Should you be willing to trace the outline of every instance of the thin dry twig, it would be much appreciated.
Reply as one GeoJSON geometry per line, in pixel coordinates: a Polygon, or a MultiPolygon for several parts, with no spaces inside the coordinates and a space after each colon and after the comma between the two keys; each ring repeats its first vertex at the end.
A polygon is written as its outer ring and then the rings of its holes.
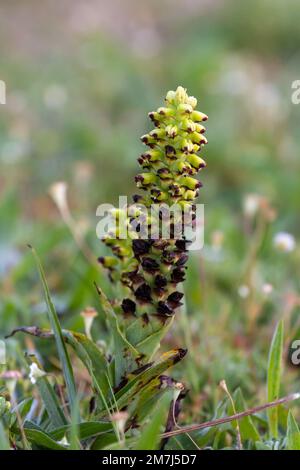
{"type": "Polygon", "coordinates": [[[163,438],[167,438],[201,429],[220,425],[234,420],[238,420],[250,415],[257,413],[266,409],[274,407],[300,398],[300,393],[295,393],[290,395],[286,396],[274,401],[270,402],[264,404],[230,416],[198,424],[188,426],[172,431],[165,433],[160,436],[163,438]]]}

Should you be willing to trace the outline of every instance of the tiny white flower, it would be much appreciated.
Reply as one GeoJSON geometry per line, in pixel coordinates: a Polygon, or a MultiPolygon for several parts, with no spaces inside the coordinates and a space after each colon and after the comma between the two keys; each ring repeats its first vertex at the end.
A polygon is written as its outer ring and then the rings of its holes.
{"type": "Polygon", "coordinates": [[[243,203],[243,208],[245,215],[249,217],[253,217],[257,212],[259,208],[260,198],[260,196],[256,194],[249,194],[245,196],[243,203]]]}
{"type": "Polygon", "coordinates": [[[185,103],[187,100],[188,96],[186,90],[182,86],[178,86],[175,93],[175,96],[179,103],[185,103]]]}
{"type": "Polygon", "coordinates": [[[238,295],[242,298],[247,298],[249,296],[250,290],[249,286],[245,285],[241,285],[240,287],[239,285],[238,291],[238,295]]]}
{"type": "Polygon", "coordinates": [[[66,436],[64,436],[61,440],[57,442],[59,444],[63,446],[67,446],[66,447],[70,445],[70,444],[66,436]]]}
{"type": "Polygon", "coordinates": [[[274,237],[273,241],[274,245],[279,251],[286,252],[292,252],[295,248],[296,244],[295,239],[293,235],[287,232],[278,232],[274,237]]]}
{"type": "Polygon", "coordinates": [[[264,285],[263,283],[262,289],[262,293],[266,295],[270,295],[272,293],[273,289],[273,285],[269,283],[265,283],[264,285]]]}
{"type": "Polygon", "coordinates": [[[193,96],[189,96],[187,99],[188,104],[189,104],[194,108],[196,108],[197,104],[197,99],[193,96]]]}
{"type": "Polygon", "coordinates": [[[46,375],[46,374],[43,370],[39,369],[38,365],[36,363],[32,363],[30,366],[30,371],[29,378],[32,384],[36,384],[37,379],[38,379],[46,375]]]}

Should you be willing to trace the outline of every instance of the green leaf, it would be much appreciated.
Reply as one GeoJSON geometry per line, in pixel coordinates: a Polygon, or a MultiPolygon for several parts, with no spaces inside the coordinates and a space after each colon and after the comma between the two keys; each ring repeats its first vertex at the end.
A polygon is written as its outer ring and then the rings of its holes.
{"type": "Polygon", "coordinates": [[[16,421],[17,423],[17,414],[22,419],[26,417],[30,410],[33,402],[33,397],[28,397],[30,398],[26,398],[16,405],[12,410],[12,415],[10,423],[11,427],[16,421]]]}
{"type": "Polygon", "coordinates": [[[69,438],[70,446],[70,450],[80,450],[81,446],[80,445],[79,426],[80,418],[80,401],[78,396],[74,406],[73,407],[71,418],[70,436],[69,438]]]}
{"type": "Polygon", "coordinates": [[[173,392],[171,391],[162,397],[157,403],[156,408],[148,423],[145,428],[141,430],[141,436],[134,448],[136,450],[157,450],[160,439],[160,435],[162,426],[166,424],[167,415],[169,410],[170,404],[173,398],[173,392]]]}
{"type": "Polygon", "coordinates": [[[24,430],[26,437],[31,444],[35,444],[39,447],[46,448],[54,450],[65,450],[69,447],[64,446],[58,442],[57,443],[58,439],[53,438],[50,432],[44,430],[43,428],[32,421],[26,421],[24,424],[24,430]]]}
{"type": "Polygon", "coordinates": [[[109,373],[108,364],[105,356],[95,343],[89,339],[86,335],[66,330],[63,330],[63,335],[65,339],[71,346],[80,359],[87,368],[93,380],[93,385],[97,392],[100,388],[103,396],[106,397],[110,389],[108,377],[109,377],[109,373]]]}
{"type": "MultiPolygon", "coordinates": [[[[260,436],[252,420],[251,416],[247,416],[239,420],[239,425],[242,441],[247,440],[260,441],[260,436]]],[[[235,408],[237,413],[245,411],[247,408],[247,406],[243,396],[242,392],[239,387],[233,395],[234,405],[235,403],[235,408]]],[[[232,422],[232,426],[236,429],[236,422],[232,422]]],[[[230,413],[232,414],[233,412],[231,404],[230,405],[230,413]]]]}
{"type": "Polygon", "coordinates": [[[35,444],[40,447],[53,450],[66,450],[67,448],[54,440],[47,434],[41,430],[33,429],[24,429],[26,437],[31,443],[35,444]]]}
{"type": "Polygon", "coordinates": [[[126,372],[133,370],[136,366],[135,360],[141,355],[128,340],[123,332],[122,332],[115,312],[109,301],[102,290],[96,285],[97,290],[102,308],[106,316],[107,321],[111,329],[114,341],[114,352],[115,374],[115,385],[118,385],[126,372]]]}
{"type": "Polygon", "coordinates": [[[270,444],[266,444],[261,442],[256,442],[255,444],[256,450],[260,450],[265,451],[265,450],[269,451],[273,450],[271,445],[270,444]]]}
{"type": "MultiPolygon", "coordinates": [[[[199,430],[189,433],[192,437],[198,447],[202,448],[207,446],[209,443],[213,442],[220,429],[226,429],[225,425],[222,425],[218,427],[212,427],[199,430]]],[[[228,414],[227,410],[228,406],[228,397],[220,401],[217,405],[213,416],[213,420],[223,417],[227,416],[228,414]]],[[[195,449],[195,445],[192,442],[187,435],[178,435],[177,438],[179,442],[183,445],[184,449],[195,449]]],[[[175,438],[171,438],[172,441],[175,438]]]]}
{"type": "Polygon", "coordinates": [[[295,419],[291,411],[289,411],[287,423],[287,446],[288,450],[300,450],[300,433],[299,428],[295,419]]]}
{"type": "Polygon", "coordinates": [[[129,375],[128,382],[123,388],[114,395],[119,409],[121,409],[135,399],[135,398],[145,387],[149,385],[152,380],[155,379],[165,371],[181,360],[186,355],[186,350],[180,349],[174,349],[163,354],[158,360],[143,367],[139,370],[129,375]]]}
{"type": "Polygon", "coordinates": [[[164,375],[165,376],[158,376],[152,380],[149,385],[145,386],[141,391],[136,397],[134,401],[128,406],[127,411],[140,425],[144,420],[148,418],[153,411],[157,404],[166,393],[177,390],[175,381],[169,377],[164,375]]]}
{"type": "MultiPolygon", "coordinates": [[[[118,439],[115,433],[103,433],[98,436],[94,441],[91,446],[91,450],[100,450],[107,449],[112,450],[116,447],[118,450],[120,445],[120,444],[118,439]]],[[[128,440],[129,439],[126,439],[126,444],[128,440]]]]}
{"type": "Polygon", "coordinates": [[[40,394],[46,410],[51,422],[51,427],[56,427],[64,425],[68,423],[61,407],[61,405],[55,392],[47,377],[45,376],[38,379],[36,384],[38,388],[40,394]]]}
{"type": "MultiPolygon", "coordinates": [[[[82,422],[77,425],[78,433],[81,440],[85,440],[90,438],[104,433],[108,433],[114,429],[111,422],[105,422],[92,421],[88,422],[82,422]]],[[[62,439],[64,435],[68,435],[71,430],[71,425],[67,425],[53,430],[49,433],[52,438],[56,440],[62,439]]]]}
{"type": "Polygon", "coordinates": [[[145,362],[151,359],[159,348],[161,339],[166,335],[173,321],[174,317],[170,317],[163,322],[161,319],[157,318],[153,315],[150,322],[147,322],[144,317],[140,317],[133,321],[131,320],[126,327],[126,336],[129,342],[138,350],[140,355],[143,355],[145,362]]]}
{"type": "Polygon", "coordinates": [[[7,402],[5,398],[1,396],[0,397],[0,419],[7,411],[7,402]]]}
{"type": "Polygon", "coordinates": [[[10,450],[10,447],[8,437],[6,434],[2,421],[0,419],[0,451],[5,450],[10,450]]]}
{"type": "MultiPolygon", "coordinates": [[[[89,372],[93,382],[93,386],[101,398],[104,405],[106,405],[105,398],[110,390],[109,373],[108,364],[104,354],[100,350],[94,342],[89,339],[86,335],[63,329],[62,332],[63,340],[71,346],[79,358],[83,363],[89,372]]],[[[15,329],[11,332],[10,336],[20,332],[44,339],[51,339],[54,337],[54,333],[48,329],[42,329],[36,326],[28,327],[23,326],[15,329]]]]}
{"type": "Polygon", "coordinates": [[[76,390],[73,372],[70,360],[63,337],[61,328],[56,310],[52,301],[42,265],[38,256],[35,250],[31,247],[38,268],[44,291],[46,303],[47,304],[49,321],[55,337],[58,353],[62,367],[67,389],[69,399],[71,408],[72,408],[76,398],[76,390]]]}
{"type": "MultiPolygon", "coordinates": [[[[267,381],[268,387],[268,391],[267,395],[268,401],[273,401],[279,398],[280,386],[280,382],[282,363],[283,344],[284,328],[282,319],[278,324],[276,328],[275,332],[273,336],[269,354],[268,367],[268,376],[267,381]]],[[[278,407],[273,408],[268,410],[268,416],[270,436],[274,438],[278,438],[278,407]]]]}

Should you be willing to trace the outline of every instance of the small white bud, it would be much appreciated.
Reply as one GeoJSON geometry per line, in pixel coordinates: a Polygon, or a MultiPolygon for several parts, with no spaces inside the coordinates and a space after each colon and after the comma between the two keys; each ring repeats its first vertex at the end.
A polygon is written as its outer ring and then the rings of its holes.
{"type": "Polygon", "coordinates": [[[259,208],[260,198],[260,196],[256,194],[249,194],[245,196],[243,203],[243,207],[245,215],[249,217],[253,217],[257,212],[259,208]]]}
{"type": "Polygon", "coordinates": [[[229,393],[226,382],[224,379],[222,379],[219,384],[219,385],[223,391],[227,394],[229,393]]]}
{"type": "Polygon", "coordinates": [[[265,283],[264,285],[263,283],[262,289],[262,293],[266,295],[267,296],[271,294],[273,290],[273,285],[269,283],[265,283]]]}
{"type": "Polygon", "coordinates": [[[176,99],[179,103],[186,103],[188,98],[188,96],[185,89],[181,86],[178,86],[178,87],[175,93],[176,99]]]}
{"type": "Polygon", "coordinates": [[[197,99],[193,96],[189,96],[187,100],[187,103],[193,107],[194,108],[196,108],[197,104],[197,99]]]}
{"type": "Polygon", "coordinates": [[[43,370],[39,369],[38,365],[36,363],[32,363],[30,366],[30,371],[29,378],[32,384],[36,384],[37,380],[40,378],[45,376],[46,374],[43,370]]]}
{"type": "Polygon", "coordinates": [[[61,440],[57,442],[59,444],[66,447],[69,446],[70,446],[70,444],[66,436],[64,436],[61,440]]]}
{"type": "Polygon", "coordinates": [[[166,96],[166,101],[171,104],[173,104],[175,97],[175,92],[171,90],[171,91],[168,92],[166,96]]]}
{"type": "Polygon", "coordinates": [[[294,236],[289,233],[285,232],[278,232],[274,237],[273,241],[275,248],[282,252],[292,252],[295,248],[296,244],[294,236]]]}

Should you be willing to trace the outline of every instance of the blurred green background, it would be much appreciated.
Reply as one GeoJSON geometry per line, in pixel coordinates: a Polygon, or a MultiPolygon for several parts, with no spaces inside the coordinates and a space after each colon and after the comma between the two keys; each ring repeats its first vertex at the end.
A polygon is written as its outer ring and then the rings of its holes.
{"type": "MultiPolygon", "coordinates": [[[[131,194],[135,191],[134,176],[138,171],[136,159],[143,150],[139,137],[152,127],[146,114],[161,105],[166,91],[181,85],[198,98],[199,109],[209,115],[207,126],[208,145],[203,153],[208,165],[201,179],[204,184],[199,201],[205,204],[205,249],[192,255],[186,291],[187,310],[178,319],[166,342],[179,346],[190,346],[190,357],[177,373],[195,391],[194,402],[198,414],[206,393],[212,397],[219,380],[225,378],[233,389],[240,384],[248,394],[264,397],[267,353],[275,323],[284,315],[287,323],[287,344],[298,335],[300,249],[297,243],[293,253],[278,253],[272,241],[277,231],[287,231],[299,238],[300,180],[299,143],[300,106],[291,104],[292,82],[300,78],[300,4],[298,0],[212,0],[158,1],[118,0],[28,1],[0,0],[0,77],[7,85],[7,104],[0,107],[0,336],[23,324],[46,324],[45,307],[35,266],[26,244],[31,243],[41,256],[55,303],[65,326],[83,329],[80,311],[88,305],[98,308],[93,282],[96,278],[110,296],[114,289],[97,269],[87,263],[49,196],[49,186],[59,180],[67,181],[70,209],[96,259],[106,251],[95,235],[97,205],[106,202],[116,203],[119,194],[131,194]],[[251,193],[259,204],[258,215],[249,215],[245,203],[251,193]],[[272,284],[272,293],[265,288],[272,284]]],[[[299,373],[290,367],[287,360],[283,392],[299,388],[299,373]]],[[[105,327],[100,314],[95,327],[99,338],[105,338],[105,327]]]]}

